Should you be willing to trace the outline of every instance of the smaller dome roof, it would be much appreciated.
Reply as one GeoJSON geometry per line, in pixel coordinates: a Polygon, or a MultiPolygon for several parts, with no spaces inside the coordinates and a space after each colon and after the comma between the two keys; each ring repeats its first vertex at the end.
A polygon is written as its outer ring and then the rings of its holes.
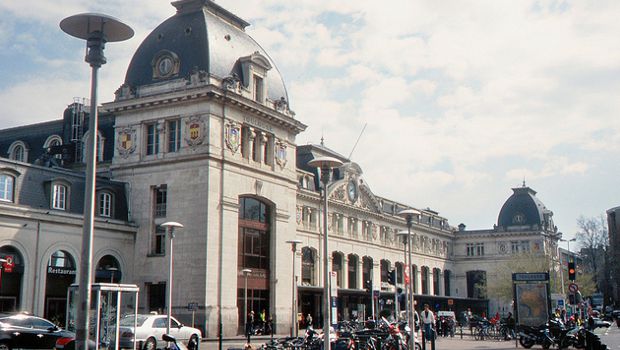
{"type": "Polygon", "coordinates": [[[513,188],[513,193],[505,202],[500,211],[497,225],[505,228],[511,226],[524,226],[539,225],[546,228],[553,214],[545,206],[536,196],[536,191],[524,185],[523,187],[513,188]]]}

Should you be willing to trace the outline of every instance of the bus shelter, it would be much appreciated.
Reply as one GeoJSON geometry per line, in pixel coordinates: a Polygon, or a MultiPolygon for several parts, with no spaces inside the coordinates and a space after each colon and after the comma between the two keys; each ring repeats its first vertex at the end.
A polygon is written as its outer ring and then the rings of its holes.
{"type": "MultiPolygon", "coordinates": [[[[121,318],[128,317],[133,317],[133,322],[124,325],[136,327],[139,289],[136,285],[130,284],[100,283],[94,283],[91,289],[91,304],[89,310],[89,339],[96,343],[96,350],[107,350],[120,349],[119,327],[121,318]]],[[[79,286],[73,283],[68,290],[67,314],[67,329],[71,331],[75,332],[79,299],[79,286]]],[[[133,350],[135,350],[135,342],[131,339],[133,350]]]]}

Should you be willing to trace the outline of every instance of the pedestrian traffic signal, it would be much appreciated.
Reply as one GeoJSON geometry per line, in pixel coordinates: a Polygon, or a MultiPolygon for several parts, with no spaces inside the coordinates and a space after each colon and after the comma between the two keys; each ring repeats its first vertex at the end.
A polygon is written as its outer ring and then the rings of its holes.
{"type": "Polygon", "coordinates": [[[575,294],[569,294],[568,297],[569,297],[568,299],[568,303],[571,305],[575,305],[575,294]]]}
{"type": "Polygon", "coordinates": [[[576,279],[576,275],[575,262],[573,261],[569,262],[568,263],[568,277],[569,281],[575,281],[576,279]]]}
{"type": "Polygon", "coordinates": [[[395,285],[396,281],[396,270],[392,270],[388,272],[387,280],[389,284],[394,285],[395,285]]]}
{"type": "Polygon", "coordinates": [[[365,280],[364,283],[364,289],[368,292],[372,291],[372,281],[370,280],[365,280]]]}

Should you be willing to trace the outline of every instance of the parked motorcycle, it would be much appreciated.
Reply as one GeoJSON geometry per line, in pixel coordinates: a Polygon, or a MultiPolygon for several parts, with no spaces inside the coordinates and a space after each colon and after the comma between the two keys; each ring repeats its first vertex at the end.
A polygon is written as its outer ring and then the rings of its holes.
{"type": "Polygon", "coordinates": [[[549,329],[547,324],[540,326],[531,326],[521,325],[518,330],[519,334],[519,343],[525,348],[530,348],[536,345],[541,345],[545,349],[549,349],[553,345],[554,341],[549,332],[549,329]]]}

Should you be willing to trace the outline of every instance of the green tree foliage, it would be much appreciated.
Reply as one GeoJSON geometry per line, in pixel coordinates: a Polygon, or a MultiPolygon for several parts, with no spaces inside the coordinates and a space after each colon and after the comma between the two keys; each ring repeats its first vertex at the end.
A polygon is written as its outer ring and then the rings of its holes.
{"type": "MultiPolygon", "coordinates": [[[[504,264],[497,264],[496,272],[498,276],[488,276],[490,277],[487,289],[490,298],[497,298],[505,301],[509,301],[513,299],[512,279],[512,273],[522,273],[549,272],[551,269],[551,260],[547,257],[541,254],[527,253],[515,254],[504,264]]],[[[553,290],[554,283],[551,284],[553,290]]]]}

